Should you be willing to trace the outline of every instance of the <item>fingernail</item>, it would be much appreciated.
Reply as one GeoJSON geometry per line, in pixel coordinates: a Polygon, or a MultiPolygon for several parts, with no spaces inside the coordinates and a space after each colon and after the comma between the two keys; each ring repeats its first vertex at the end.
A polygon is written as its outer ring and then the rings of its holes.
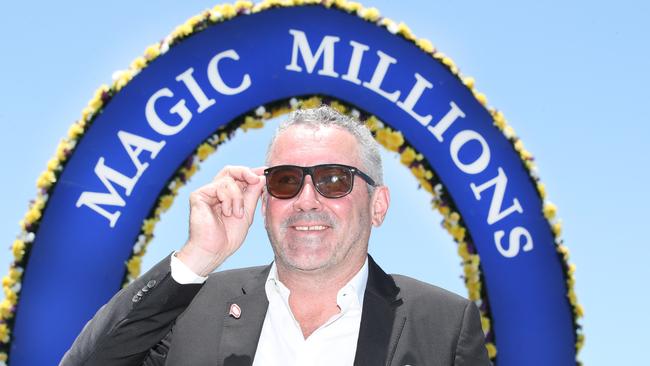
{"type": "Polygon", "coordinates": [[[242,207],[240,207],[239,212],[239,216],[242,217],[243,217],[244,213],[244,208],[242,207]]]}

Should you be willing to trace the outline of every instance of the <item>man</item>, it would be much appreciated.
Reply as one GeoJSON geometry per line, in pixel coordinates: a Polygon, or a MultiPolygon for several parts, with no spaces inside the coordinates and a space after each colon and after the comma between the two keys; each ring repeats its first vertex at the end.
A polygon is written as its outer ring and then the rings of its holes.
{"type": "Polygon", "coordinates": [[[114,297],[86,326],[62,361],[63,365],[280,365],[489,365],[478,311],[472,302],[435,287],[403,276],[389,276],[367,255],[371,227],[381,225],[389,206],[389,189],[382,185],[382,167],[377,145],[366,127],[326,106],[294,112],[279,128],[269,147],[266,162],[269,168],[225,167],[212,182],[190,194],[190,237],[180,251],[167,258],[114,297]],[[267,232],[276,258],[270,266],[211,273],[242,245],[252,221],[257,203],[260,198],[267,232]]]}

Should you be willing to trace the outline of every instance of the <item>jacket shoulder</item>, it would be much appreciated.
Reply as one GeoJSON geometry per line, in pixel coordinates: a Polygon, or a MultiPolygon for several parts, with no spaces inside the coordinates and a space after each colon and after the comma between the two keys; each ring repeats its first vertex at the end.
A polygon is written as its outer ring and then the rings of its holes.
{"type": "Polygon", "coordinates": [[[434,304],[440,310],[459,312],[462,313],[471,301],[464,297],[452,292],[439,287],[407,276],[396,274],[391,275],[400,290],[399,295],[403,300],[406,305],[415,305],[434,304]]]}

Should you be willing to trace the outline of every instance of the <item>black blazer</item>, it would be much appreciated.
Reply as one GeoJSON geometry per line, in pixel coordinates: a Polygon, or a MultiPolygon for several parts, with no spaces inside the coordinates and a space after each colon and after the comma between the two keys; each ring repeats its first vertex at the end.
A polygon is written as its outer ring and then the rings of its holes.
{"type": "MultiPolygon", "coordinates": [[[[168,257],[113,297],[85,327],[59,365],[217,365],[221,366],[252,365],[268,304],[264,288],[270,266],[248,268],[213,273],[203,285],[180,285],[172,279],[170,271],[170,258],[168,257]],[[232,303],[240,305],[242,315],[237,319],[228,314],[232,303]]],[[[489,365],[478,309],[469,300],[434,286],[403,276],[387,274],[369,257],[369,274],[364,298],[361,323],[354,365],[489,365]]]]}

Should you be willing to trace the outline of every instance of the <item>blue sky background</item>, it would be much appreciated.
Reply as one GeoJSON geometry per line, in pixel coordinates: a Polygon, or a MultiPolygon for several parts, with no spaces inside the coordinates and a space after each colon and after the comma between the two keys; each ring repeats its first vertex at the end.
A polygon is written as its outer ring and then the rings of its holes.
{"type": "MultiPolygon", "coordinates": [[[[648,46],[650,7],[647,2],[621,1],[616,3],[547,1],[526,4],[517,1],[479,2],[407,2],[367,0],[362,4],[376,7],[386,16],[409,25],[416,35],[427,39],[455,60],[463,73],[475,77],[478,90],[486,94],[491,105],[501,109],[535,158],[550,199],[557,204],[564,226],[563,236],[576,266],[577,294],[587,313],[583,321],[587,341],[580,358],[588,365],[636,364],[644,359],[650,318],[647,311],[650,243],[643,235],[650,200],[646,188],[650,160],[646,152],[650,121],[647,111],[650,79],[648,46]]],[[[3,2],[0,6],[0,114],[1,142],[0,237],[0,272],[7,272],[11,257],[9,248],[19,230],[19,223],[36,191],[35,181],[69,127],[100,84],[110,82],[113,71],[124,68],[150,44],[156,42],[189,17],[217,3],[212,1],[143,1],[81,2],[66,1],[53,3],[3,2]]],[[[385,153],[387,184],[391,187],[393,201],[386,224],[375,233],[371,251],[388,271],[406,273],[465,295],[455,244],[439,225],[440,217],[431,210],[428,193],[416,189],[417,183],[395,155],[385,153]],[[407,247],[400,246],[403,232],[416,233],[422,240],[407,247]]],[[[158,225],[144,264],[147,268],[169,252],[181,246],[187,235],[188,193],[208,181],[225,164],[260,165],[271,128],[244,133],[223,147],[205,163],[158,225]]],[[[228,268],[269,262],[271,255],[259,216],[245,246],[224,265],[228,268]]]]}

